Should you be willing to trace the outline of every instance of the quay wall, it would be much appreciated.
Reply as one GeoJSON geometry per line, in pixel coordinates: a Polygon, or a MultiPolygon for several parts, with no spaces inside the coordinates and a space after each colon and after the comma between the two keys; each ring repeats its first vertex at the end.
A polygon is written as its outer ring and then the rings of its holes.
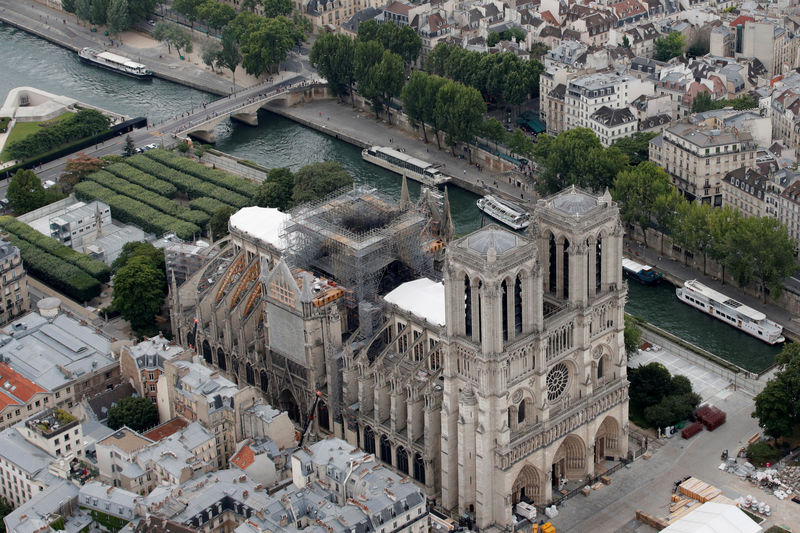
{"type": "Polygon", "coordinates": [[[230,172],[260,183],[264,181],[270,170],[232,155],[214,150],[206,150],[200,159],[202,163],[210,164],[215,168],[230,172]]]}

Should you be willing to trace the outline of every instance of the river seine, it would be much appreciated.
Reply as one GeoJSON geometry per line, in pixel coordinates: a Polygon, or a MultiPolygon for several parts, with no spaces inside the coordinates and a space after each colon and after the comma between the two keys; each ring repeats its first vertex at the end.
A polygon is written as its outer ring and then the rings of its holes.
{"type": "MultiPolygon", "coordinates": [[[[75,54],[11,27],[0,23],[0,64],[4,73],[0,78],[0,99],[13,87],[29,86],[72,97],[80,101],[129,116],[145,116],[156,122],[183,112],[190,106],[217,98],[212,95],[158,79],[148,82],[140,82],[80,63],[75,54]]],[[[224,123],[215,130],[218,149],[271,168],[284,166],[294,169],[316,161],[336,160],[353,175],[357,182],[371,185],[391,195],[399,196],[400,177],[363,161],[358,148],[327,136],[271,113],[261,111],[257,128],[224,123]]],[[[682,338],[749,370],[760,371],[772,364],[779,348],[769,346],[679,302],[671,285],[665,283],[658,287],[646,287],[630,282],[626,310],[682,338]]],[[[461,189],[451,187],[449,196],[457,234],[466,234],[480,226],[482,217],[475,205],[477,196],[461,189]]],[[[415,182],[408,182],[412,198],[418,196],[419,188],[415,182]]]]}

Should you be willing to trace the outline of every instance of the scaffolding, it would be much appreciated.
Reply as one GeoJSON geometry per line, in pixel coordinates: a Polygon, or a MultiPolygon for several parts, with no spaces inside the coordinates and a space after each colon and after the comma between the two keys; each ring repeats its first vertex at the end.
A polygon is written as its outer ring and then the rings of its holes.
{"type": "Polygon", "coordinates": [[[366,186],[356,187],[337,191],[320,200],[299,206],[293,210],[285,228],[286,239],[289,244],[288,259],[292,266],[324,273],[352,291],[351,305],[375,299],[387,268],[397,261],[414,277],[433,276],[433,256],[425,251],[434,239],[429,232],[429,218],[420,208],[410,205],[403,208],[373,188],[366,186]]]}

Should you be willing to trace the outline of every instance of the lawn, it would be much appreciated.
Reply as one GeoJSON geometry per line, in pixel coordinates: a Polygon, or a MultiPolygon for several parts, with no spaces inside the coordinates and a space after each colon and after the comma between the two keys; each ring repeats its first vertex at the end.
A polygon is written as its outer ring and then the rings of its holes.
{"type": "Polygon", "coordinates": [[[46,122],[57,122],[71,115],[73,113],[67,112],[47,121],[27,122],[16,122],[9,135],[0,158],[0,163],[8,162],[10,158],[6,153],[5,147],[6,147],[13,142],[24,138],[36,132],[40,128],[39,124],[46,122]]]}

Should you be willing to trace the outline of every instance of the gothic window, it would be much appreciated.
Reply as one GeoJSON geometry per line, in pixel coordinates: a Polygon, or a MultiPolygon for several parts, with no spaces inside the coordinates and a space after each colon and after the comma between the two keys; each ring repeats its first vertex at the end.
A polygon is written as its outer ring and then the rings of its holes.
{"type": "Polygon", "coordinates": [[[506,281],[507,280],[503,280],[500,287],[501,293],[501,304],[502,326],[502,330],[503,340],[507,341],[509,337],[508,332],[508,285],[506,281]]]}
{"type": "Polygon", "coordinates": [[[325,402],[324,401],[320,401],[317,408],[318,412],[319,427],[326,431],[330,431],[329,411],[325,402]]]}
{"type": "Polygon", "coordinates": [[[227,363],[225,354],[221,348],[218,348],[217,353],[217,365],[221,370],[225,371],[227,368],[227,363]]]}
{"type": "Polygon", "coordinates": [[[248,362],[245,367],[246,377],[246,382],[250,385],[255,385],[255,378],[254,371],[252,365],[248,362]]]}
{"type": "Polygon", "coordinates": [[[602,269],[602,237],[598,235],[595,247],[595,288],[597,294],[601,291],[602,269]]]}
{"type": "Polygon", "coordinates": [[[438,341],[430,338],[429,342],[430,350],[432,350],[429,359],[429,370],[437,370],[441,365],[441,353],[439,348],[437,347],[438,341]]]}
{"type": "Polygon", "coordinates": [[[558,399],[566,389],[569,376],[569,372],[565,363],[559,363],[551,369],[546,378],[547,394],[548,401],[552,401],[558,399]]]}
{"type": "Polygon", "coordinates": [[[260,387],[263,392],[267,392],[268,388],[268,377],[266,371],[262,369],[260,372],[260,387]]]}
{"type": "Polygon", "coordinates": [[[374,432],[370,426],[366,426],[364,429],[364,452],[371,454],[375,454],[376,450],[374,432]]]}
{"type": "Polygon", "coordinates": [[[416,453],[414,457],[413,474],[413,478],[420,483],[425,484],[426,482],[424,460],[420,453],[416,453]]]}
{"type": "Polygon", "coordinates": [[[569,248],[570,244],[568,240],[564,238],[563,253],[563,298],[568,300],[569,296],[569,271],[570,267],[569,262],[569,248]]]}
{"type": "Polygon", "coordinates": [[[550,293],[555,293],[557,285],[557,258],[556,260],[557,248],[555,238],[551,232],[550,236],[549,247],[549,272],[548,287],[550,293]]]}
{"type": "Polygon", "coordinates": [[[210,364],[212,363],[212,353],[213,353],[209,343],[208,340],[204,340],[202,346],[203,356],[206,362],[210,364]]]}
{"type": "Polygon", "coordinates": [[[517,410],[517,423],[519,424],[523,424],[525,420],[526,413],[525,412],[525,399],[523,399],[519,404],[517,410]]]}
{"type": "Polygon", "coordinates": [[[397,469],[401,472],[407,475],[409,474],[409,470],[408,455],[404,447],[401,446],[396,449],[396,455],[397,469]]]}
{"type": "Polygon", "coordinates": [[[477,311],[476,316],[478,331],[478,336],[477,341],[481,343],[482,335],[482,316],[481,318],[482,306],[481,297],[482,281],[479,280],[478,285],[477,311]]]}
{"type": "Polygon", "coordinates": [[[518,275],[515,282],[514,293],[514,313],[515,333],[519,336],[522,332],[522,283],[521,276],[518,275]]]}
{"type": "Polygon", "coordinates": [[[597,365],[597,378],[600,379],[603,377],[603,367],[604,357],[602,357],[598,360],[597,365]]]}
{"type": "Polygon", "coordinates": [[[414,330],[412,334],[413,338],[415,344],[413,350],[413,358],[415,362],[421,361],[424,351],[425,342],[417,342],[422,332],[414,330]]]}
{"type": "Polygon", "coordinates": [[[397,349],[399,353],[405,353],[408,349],[408,336],[407,331],[400,335],[399,333],[406,325],[398,322],[397,327],[399,336],[397,340],[397,349]]]}
{"type": "Polygon", "coordinates": [[[386,435],[382,435],[380,439],[380,459],[384,462],[390,465],[392,464],[391,449],[391,443],[386,435]]]}
{"type": "Polygon", "coordinates": [[[464,278],[464,291],[465,299],[464,303],[465,307],[465,335],[469,338],[472,334],[472,297],[470,281],[469,277],[465,275],[464,278]]]}

